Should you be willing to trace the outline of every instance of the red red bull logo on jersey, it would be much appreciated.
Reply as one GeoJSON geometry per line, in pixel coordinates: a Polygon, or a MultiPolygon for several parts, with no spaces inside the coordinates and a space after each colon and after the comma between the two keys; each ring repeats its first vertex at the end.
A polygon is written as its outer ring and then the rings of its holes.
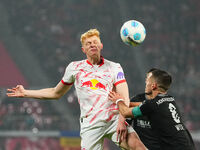
{"type": "Polygon", "coordinates": [[[91,79],[91,80],[84,82],[83,81],[81,87],[89,87],[89,88],[94,90],[98,89],[102,89],[106,90],[106,86],[102,84],[102,83],[95,79],[91,79]]]}

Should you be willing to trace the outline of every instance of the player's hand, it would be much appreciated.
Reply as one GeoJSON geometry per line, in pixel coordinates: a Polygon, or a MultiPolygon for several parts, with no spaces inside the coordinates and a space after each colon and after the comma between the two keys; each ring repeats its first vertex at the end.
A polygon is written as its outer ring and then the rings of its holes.
{"type": "Polygon", "coordinates": [[[119,141],[119,145],[122,141],[126,141],[128,132],[127,133],[127,128],[124,122],[125,121],[121,121],[119,120],[117,128],[117,141],[119,141]]]}
{"type": "Polygon", "coordinates": [[[109,97],[109,100],[113,101],[115,104],[118,99],[123,99],[125,98],[120,95],[120,94],[113,91],[110,91],[109,95],[108,99],[109,97]]]}
{"type": "Polygon", "coordinates": [[[10,97],[24,97],[25,95],[25,90],[23,86],[21,85],[17,85],[17,86],[11,89],[7,89],[7,96],[10,97]]]}

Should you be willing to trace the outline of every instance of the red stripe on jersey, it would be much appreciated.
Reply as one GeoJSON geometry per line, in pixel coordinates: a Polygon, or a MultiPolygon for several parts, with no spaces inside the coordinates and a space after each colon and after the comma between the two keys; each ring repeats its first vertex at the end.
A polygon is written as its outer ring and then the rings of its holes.
{"type": "MultiPolygon", "coordinates": [[[[108,114],[110,111],[119,110],[119,108],[115,108],[116,106],[117,105],[113,103],[113,104],[106,108],[106,112],[105,112],[104,116],[108,114]]],[[[111,117],[111,119],[112,119],[112,118],[111,117]]]]}
{"type": "Polygon", "coordinates": [[[105,109],[114,108],[115,108],[116,104],[114,103],[112,104],[108,107],[105,109]]]}
{"type": "Polygon", "coordinates": [[[119,110],[119,108],[111,108],[113,109],[109,109],[105,112],[104,116],[110,112],[110,111],[119,110]]]}
{"type": "Polygon", "coordinates": [[[96,118],[103,110],[101,110],[96,114],[95,115],[91,120],[89,123],[92,123],[96,118]]]}
{"type": "Polygon", "coordinates": [[[84,64],[84,62],[80,62],[79,65],[78,63],[75,69],[77,69],[80,65],[84,64]]]}
{"type": "Polygon", "coordinates": [[[114,116],[115,114],[114,113],[110,115],[108,119],[106,119],[106,121],[110,121],[114,116]]]}
{"type": "Polygon", "coordinates": [[[83,77],[85,78],[89,76],[89,75],[93,73],[94,72],[90,72],[88,73],[83,77]]]}
{"type": "Polygon", "coordinates": [[[70,83],[64,82],[62,79],[61,82],[65,85],[72,85],[73,83],[74,82],[70,83]]]}
{"type": "Polygon", "coordinates": [[[108,100],[106,99],[101,105],[99,108],[100,108],[104,105],[105,105],[106,102],[107,104],[108,100]]]}
{"type": "Polygon", "coordinates": [[[102,95],[99,95],[96,100],[93,104],[93,106],[92,107],[86,115],[87,118],[89,114],[93,109],[99,100],[100,100],[101,96],[102,95]]]}
{"type": "Polygon", "coordinates": [[[121,83],[126,82],[125,78],[124,80],[121,80],[115,83],[114,85],[116,86],[121,83]]]}

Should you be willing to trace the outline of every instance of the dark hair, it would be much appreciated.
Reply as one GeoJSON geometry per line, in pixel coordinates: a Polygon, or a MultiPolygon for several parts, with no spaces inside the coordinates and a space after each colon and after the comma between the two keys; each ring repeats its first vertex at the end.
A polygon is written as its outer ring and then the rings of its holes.
{"type": "Polygon", "coordinates": [[[152,72],[151,70],[152,76],[155,80],[158,85],[158,87],[164,90],[165,91],[167,91],[169,89],[172,82],[172,78],[170,74],[165,71],[158,69],[154,69],[152,72]]]}
{"type": "Polygon", "coordinates": [[[152,68],[148,70],[150,71],[146,72],[149,73],[155,70],[160,70],[156,68],[152,68]]]}

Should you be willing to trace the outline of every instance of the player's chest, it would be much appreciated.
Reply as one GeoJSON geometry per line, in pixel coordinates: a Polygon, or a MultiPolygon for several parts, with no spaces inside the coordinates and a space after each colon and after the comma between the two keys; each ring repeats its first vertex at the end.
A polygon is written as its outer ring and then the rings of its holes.
{"type": "Polygon", "coordinates": [[[99,67],[91,67],[89,68],[82,68],[77,70],[76,73],[76,77],[78,77],[82,79],[105,79],[107,80],[112,78],[113,76],[113,72],[112,70],[108,68],[107,70],[107,68],[99,67]]]}
{"type": "Polygon", "coordinates": [[[111,69],[103,68],[83,68],[78,70],[75,76],[76,82],[81,84],[81,86],[93,87],[97,87],[104,88],[110,84],[113,84],[113,79],[114,81],[113,75],[113,71],[111,69]]]}

